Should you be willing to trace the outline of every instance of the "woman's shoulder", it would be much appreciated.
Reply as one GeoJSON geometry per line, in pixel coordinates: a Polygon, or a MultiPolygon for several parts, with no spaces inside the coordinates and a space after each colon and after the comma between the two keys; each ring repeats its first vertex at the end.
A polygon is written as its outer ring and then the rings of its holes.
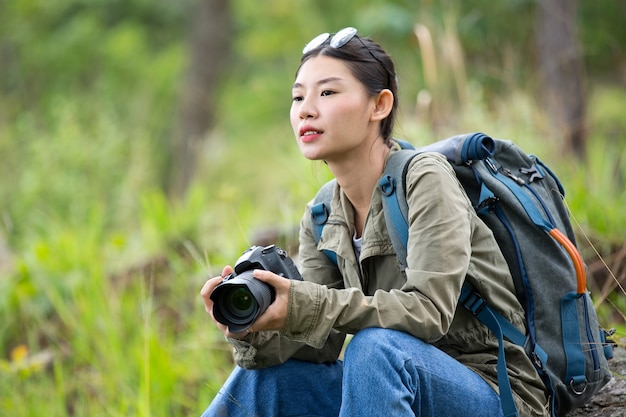
{"type": "Polygon", "coordinates": [[[395,178],[399,178],[401,172],[404,181],[408,175],[413,176],[430,171],[444,172],[455,176],[454,172],[448,161],[444,155],[438,152],[429,151],[421,152],[414,149],[401,147],[399,143],[394,142],[390,148],[390,151],[387,157],[385,168],[385,173],[391,175],[395,178]]]}
{"type": "Polygon", "coordinates": [[[456,181],[456,175],[452,167],[444,155],[436,152],[421,152],[414,156],[406,168],[406,180],[408,185],[412,181],[426,174],[437,175],[444,175],[453,179],[456,181]]]}
{"type": "Polygon", "coordinates": [[[411,200],[415,204],[415,199],[421,200],[431,203],[438,201],[460,201],[469,211],[471,204],[456,174],[454,169],[444,155],[436,152],[424,152],[416,155],[410,162],[406,168],[406,172],[404,177],[407,200],[411,200]]]}
{"type": "Polygon", "coordinates": [[[418,152],[412,160],[412,165],[427,165],[432,164],[441,165],[445,168],[450,168],[450,164],[444,155],[438,152],[427,151],[429,152],[418,152]]]}

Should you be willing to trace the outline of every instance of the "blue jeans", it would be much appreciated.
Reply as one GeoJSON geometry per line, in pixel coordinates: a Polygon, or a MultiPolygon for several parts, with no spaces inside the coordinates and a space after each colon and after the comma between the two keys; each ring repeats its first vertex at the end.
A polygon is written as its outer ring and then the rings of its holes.
{"type": "Polygon", "coordinates": [[[362,417],[371,416],[455,416],[492,417],[503,416],[499,396],[481,377],[454,359],[433,346],[405,333],[389,329],[369,328],[356,333],[345,351],[344,361],[322,364],[291,360],[280,365],[258,370],[245,370],[237,366],[202,417],[225,416],[231,417],[318,416],[362,417]]]}

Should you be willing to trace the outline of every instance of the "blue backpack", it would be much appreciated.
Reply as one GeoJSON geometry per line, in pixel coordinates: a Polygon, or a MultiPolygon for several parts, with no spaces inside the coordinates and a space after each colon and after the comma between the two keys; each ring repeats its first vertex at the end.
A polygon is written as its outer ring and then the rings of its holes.
{"type": "MultiPolygon", "coordinates": [[[[403,149],[391,154],[379,183],[383,196],[384,215],[395,251],[402,267],[406,268],[408,232],[408,209],[405,193],[405,178],[409,163],[418,153],[439,152],[447,158],[479,216],[493,232],[512,274],[517,296],[525,311],[527,333],[523,334],[488,304],[480,294],[466,282],[458,301],[493,332],[499,341],[497,377],[504,416],[518,416],[508,376],[504,348],[504,339],[523,347],[533,363],[547,388],[553,416],[562,416],[585,403],[612,378],[606,361],[613,357],[612,342],[606,339],[608,333],[600,329],[594,307],[586,287],[586,267],[577,248],[567,209],[563,201],[564,190],[557,177],[536,157],[525,153],[512,142],[492,138],[482,133],[455,136],[418,149],[403,141],[398,141],[403,149]]],[[[321,188],[315,198],[311,212],[313,234],[318,243],[329,214],[335,180],[331,180],[321,188]]],[[[336,253],[325,251],[327,256],[336,264],[336,253]]]]}

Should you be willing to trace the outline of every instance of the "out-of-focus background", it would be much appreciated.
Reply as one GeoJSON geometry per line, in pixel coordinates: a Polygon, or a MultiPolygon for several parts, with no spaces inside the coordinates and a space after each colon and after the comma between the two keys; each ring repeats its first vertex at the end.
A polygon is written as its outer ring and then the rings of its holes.
{"type": "Polygon", "coordinates": [[[306,161],[298,152],[288,120],[292,83],[303,45],[317,34],[353,25],[382,44],[396,60],[402,111],[396,135],[420,145],[457,133],[479,131],[516,141],[526,151],[538,154],[561,178],[590,277],[589,284],[603,327],[617,327],[618,339],[626,336],[626,237],[626,2],[611,0],[467,0],[332,1],[328,0],[0,0],[0,414],[10,416],[196,416],[208,405],[232,367],[230,351],[204,311],[199,292],[204,281],[253,243],[272,241],[295,252],[294,232],[306,203],[330,176],[323,164],[306,161]]]}

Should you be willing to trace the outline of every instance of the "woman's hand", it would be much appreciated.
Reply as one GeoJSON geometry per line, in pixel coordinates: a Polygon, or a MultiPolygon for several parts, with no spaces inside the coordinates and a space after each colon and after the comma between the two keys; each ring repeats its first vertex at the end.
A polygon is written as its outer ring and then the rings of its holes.
{"type": "Polygon", "coordinates": [[[212,292],[223,280],[223,278],[232,273],[234,269],[230,266],[224,266],[221,276],[212,278],[207,281],[202,288],[200,293],[203,299],[205,306],[205,311],[209,314],[216,325],[225,336],[240,339],[246,336],[247,332],[237,334],[228,332],[227,326],[216,320],[213,314],[213,302],[210,298],[212,292]]]}
{"type": "Polygon", "coordinates": [[[277,275],[269,271],[261,270],[254,270],[253,273],[254,278],[258,279],[273,287],[274,287],[276,296],[274,301],[262,315],[257,318],[257,319],[247,331],[239,333],[232,333],[228,331],[228,327],[216,320],[213,314],[213,302],[210,298],[212,291],[222,282],[224,277],[234,272],[231,266],[225,266],[220,276],[209,279],[200,291],[205,305],[205,309],[222,333],[227,337],[241,339],[253,332],[269,330],[280,330],[284,326],[286,319],[288,306],[289,290],[291,284],[291,280],[277,275]]]}
{"type": "Polygon", "coordinates": [[[264,313],[258,317],[249,330],[251,331],[277,330],[281,330],[285,325],[288,308],[289,295],[290,287],[292,280],[280,276],[270,271],[262,270],[253,270],[253,276],[257,279],[266,283],[275,289],[275,299],[264,313]]]}

